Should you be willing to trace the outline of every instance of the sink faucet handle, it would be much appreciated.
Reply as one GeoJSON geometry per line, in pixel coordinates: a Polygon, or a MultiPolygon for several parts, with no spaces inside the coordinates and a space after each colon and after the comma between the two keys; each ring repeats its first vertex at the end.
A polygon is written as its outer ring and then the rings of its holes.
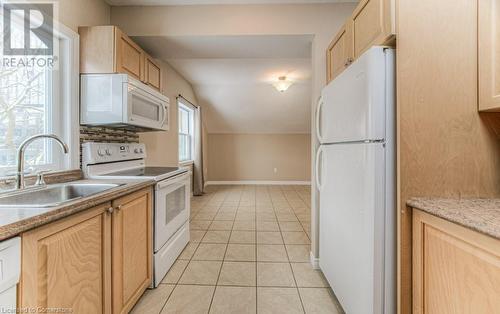
{"type": "Polygon", "coordinates": [[[41,170],[43,171],[38,171],[36,174],[37,179],[36,180],[35,186],[39,186],[46,185],[46,183],[44,177],[45,173],[51,172],[49,171],[51,170],[41,170]]]}

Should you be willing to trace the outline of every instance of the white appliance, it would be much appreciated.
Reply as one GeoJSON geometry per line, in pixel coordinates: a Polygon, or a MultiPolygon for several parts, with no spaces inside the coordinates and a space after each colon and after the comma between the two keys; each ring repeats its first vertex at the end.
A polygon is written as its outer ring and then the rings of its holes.
{"type": "Polygon", "coordinates": [[[19,236],[11,239],[0,242],[0,313],[16,313],[17,293],[16,286],[19,281],[21,264],[21,242],[19,236]]]}
{"type": "Polygon", "coordinates": [[[154,272],[153,287],[157,287],[170,268],[189,241],[190,192],[190,173],[186,168],[172,167],[145,167],[146,148],[144,144],[134,143],[83,143],[82,155],[83,169],[85,177],[95,179],[124,179],[128,180],[139,179],[151,179],[157,182],[154,189],[153,238],[153,268],[154,272]]]}
{"type": "Polygon", "coordinates": [[[317,111],[317,134],[320,144],[316,157],[316,178],[320,196],[319,203],[319,265],[344,309],[348,314],[396,314],[395,287],[396,283],[395,190],[395,53],[393,49],[374,46],[323,89],[317,111]]]}
{"type": "Polygon", "coordinates": [[[138,129],[142,131],[149,130],[168,130],[169,122],[169,99],[158,91],[135,79],[126,74],[81,74],[81,93],[80,97],[81,109],[81,125],[87,125],[102,126],[138,129]]]}

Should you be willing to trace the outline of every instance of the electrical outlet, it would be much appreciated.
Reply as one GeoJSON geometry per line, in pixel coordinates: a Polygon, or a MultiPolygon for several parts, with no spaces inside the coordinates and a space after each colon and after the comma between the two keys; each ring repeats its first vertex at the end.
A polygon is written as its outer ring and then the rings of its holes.
{"type": "Polygon", "coordinates": [[[277,168],[274,168],[273,171],[275,174],[279,171],[278,170],[277,168]]]}

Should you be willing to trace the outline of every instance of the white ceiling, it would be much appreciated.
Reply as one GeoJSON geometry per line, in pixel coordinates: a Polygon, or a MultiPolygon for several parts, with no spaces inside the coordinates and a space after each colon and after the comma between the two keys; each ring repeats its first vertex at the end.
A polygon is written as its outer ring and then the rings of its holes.
{"type": "Polygon", "coordinates": [[[242,36],[137,37],[133,38],[154,56],[166,61],[193,85],[199,102],[206,110],[206,124],[209,133],[310,133],[311,71],[311,45],[312,37],[291,35],[279,36],[259,36],[249,35],[242,36]],[[284,74],[295,82],[284,94],[279,92],[270,84],[284,74]]]}
{"type": "Polygon", "coordinates": [[[139,44],[157,55],[156,57],[164,59],[175,59],[179,58],[184,59],[211,58],[311,58],[311,46],[312,37],[307,35],[248,35],[246,36],[179,36],[163,37],[159,36],[137,37],[133,37],[139,44]]]}
{"type": "Polygon", "coordinates": [[[235,4],[305,4],[328,3],[356,2],[359,0],[104,0],[109,4],[115,6],[120,6],[133,5],[137,6],[154,5],[212,5],[235,4]]]}

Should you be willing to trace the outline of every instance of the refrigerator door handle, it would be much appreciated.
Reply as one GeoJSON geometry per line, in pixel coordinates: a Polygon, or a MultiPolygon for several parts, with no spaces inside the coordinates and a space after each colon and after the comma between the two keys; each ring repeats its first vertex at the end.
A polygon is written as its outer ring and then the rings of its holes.
{"type": "Polygon", "coordinates": [[[318,139],[320,143],[323,141],[321,133],[321,129],[320,125],[321,119],[321,110],[323,103],[323,99],[324,98],[320,97],[316,110],[316,134],[318,139]]]}
{"type": "Polygon", "coordinates": [[[323,146],[320,145],[318,149],[316,154],[315,169],[315,177],[316,185],[318,190],[321,191],[322,187],[322,183],[320,179],[320,159],[322,165],[322,160],[323,146]]]}

